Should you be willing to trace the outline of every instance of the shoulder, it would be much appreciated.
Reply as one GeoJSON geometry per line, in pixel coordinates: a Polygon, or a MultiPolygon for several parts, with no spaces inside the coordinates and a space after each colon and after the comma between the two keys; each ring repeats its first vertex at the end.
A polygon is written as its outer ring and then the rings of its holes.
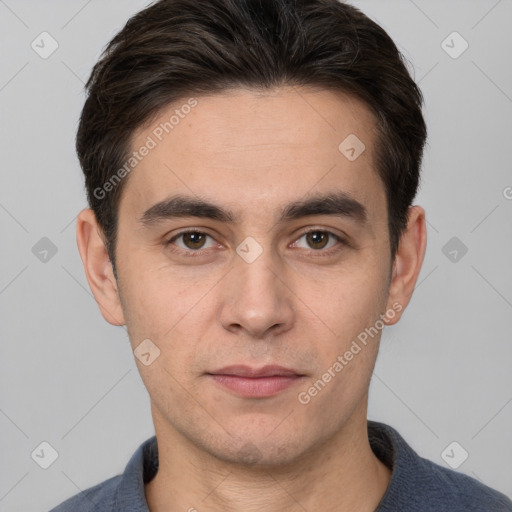
{"type": "Polygon", "coordinates": [[[415,510],[415,512],[490,512],[512,512],[512,502],[507,496],[467,475],[445,467],[419,456],[395,429],[382,423],[370,421],[368,425],[370,442],[374,452],[392,471],[391,481],[377,511],[384,512],[399,510],[415,510]]]}
{"type": "Polygon", "coordinates": [[[429,500],[431,509],[438,511],[452,511],[479,512],[483,511],[504,512],[512,512],[512,502],[507,496],[467,475],[441,466],[431,461],[418,457],[422,468],[418,474],[424,476],[423,498],[429,500]]]}
{"type": "Polygon", "coordinates": [[[117,489],[122,477],[119,475],[106,480],[75,495],[71,497],[50,511],[51,512],[97,512],[100,510],[105,511],[114,509],[115,499],[117,489]]]}
{"type": "Polygon", "coordinates": [[[127,464],[123,473],[108,479],[73,496],[54,508],[49,512],[125,512],[129,510],[147,510],[147,504],[145,498],[144,485],[152,479],[158,470],[158,450],[156,438],[154,435],[142,443],[133,454],[127,464]]]}

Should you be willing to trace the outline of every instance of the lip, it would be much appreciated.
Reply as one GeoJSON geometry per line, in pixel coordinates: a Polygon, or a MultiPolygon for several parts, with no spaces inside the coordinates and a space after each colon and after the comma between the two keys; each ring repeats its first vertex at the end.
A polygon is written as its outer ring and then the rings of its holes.
{"type": "Polygon", "coordinates": [[[234,365],[210,372],[207,374],[215,383],[231,391],[240,396],[250,398],[264,398],[274,396],[278,394],[303,379],[304,375],[294,370],[280,366],[274,365],[268,365],[260,368],[256,368],[244,365],[234,365]]]}
{"type": "Polygon", "coordinates": [[[280,376],[297,376],[301,375],[299,372],[292,369],[277,365],[267,365],[260,368],[251,367],[247,365],[231,365],[208,373],[214,375],[228,375],[240,377],[254,378],[280,376]]]}

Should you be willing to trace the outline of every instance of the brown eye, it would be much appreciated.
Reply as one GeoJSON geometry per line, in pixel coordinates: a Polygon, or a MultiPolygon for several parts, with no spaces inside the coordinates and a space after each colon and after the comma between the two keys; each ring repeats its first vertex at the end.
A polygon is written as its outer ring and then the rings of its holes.
{"type": "Polygon", "coordinates": [[[329,231],[317,229],[314,229],[302,234],[293,245],[304,249],[308,249],[312,252],[316,252],[329,254],[345,245],[343,239],[337,235],[329,231]],[[305,243],[300,241],[304,239],[305,243]]]}
{"type": "Polygon", "coordinates": [[[201,249],[206,249],[215,246],[215,241],[211,236],[203,232],[191,230],[192,231],[185,231],[178,234],[173,237],[164,244],[167,246],[176,246],[172,249],[184,253],[201,253],[201,249]],[[211,239],[210,245],[207,245],[207,238],[211,239]]]}
{"type": "Polygon", "coordinates": [[[201,249],[205,242],[205,234],[197,232],[189,232],[181,235],[183,237],[183,241],[186,247],[192,249],[201,249]]]}
{"type": "Polygon", "coordinates": [[[306,234],[306,239],[311,248],[318,249],[323,249],[326,245],[329,239],[329,235],[325,232],[321,231],[312,231],[306,234]]]}

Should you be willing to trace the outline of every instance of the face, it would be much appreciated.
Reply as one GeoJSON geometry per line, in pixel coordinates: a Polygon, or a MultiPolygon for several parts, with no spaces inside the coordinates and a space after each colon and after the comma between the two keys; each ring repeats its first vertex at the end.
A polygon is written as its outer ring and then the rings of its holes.
{"type": "Polygon", "coordinates": [[[194,99],[198,103],[190,109],[172,105],[134,135],[132,149],[154,144],[129,175],[120,203],[117,260],[119,298],[133,350],[142,343],[147,364],[135,359],[149,394],[157,435],[177,435],[223,460],[268,464],[293,462],[356,421],[366,421],[366,398],[382,328],[382,315],[391,309],[399,317],[389,293],[391,270],[385,189],[375,169],[374,154],[376,138],[374,117],[362,102],[325,90],[282,88],[265,94],[243,89],[194,99]],[[179,109],[179,120],[167,134],[161,126],[179,109]]]}

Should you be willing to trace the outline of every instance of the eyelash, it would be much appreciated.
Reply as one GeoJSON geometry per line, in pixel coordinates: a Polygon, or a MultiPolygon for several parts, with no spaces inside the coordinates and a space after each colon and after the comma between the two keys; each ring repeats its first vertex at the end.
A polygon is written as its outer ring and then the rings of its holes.
{"type": "MultiPolygon", "coordinates": [[[[345,246],[349,246],[349,244],[340,236],[330,231],[323,229],[314,228],[300,234],[300,236],[296,239],[294,243],[310,233],[322,233],[327,235],[331,238],[334,238],[338,243],[338,245],[327,250],[319,249],[311,249],[310,252],[315,253],[315,257],[319,257],[330,256],[337,253],[345,246]]],[[[213,238],[210,234],[194,229],[188,229],[180,232],[164,243],[165,247],[170,247],[174,245],[173,242],[185,234],[194,233],[205,235],[213,239],[213,238]]],[[[174,247],[170,250],[186,257],[197,257],[202,255],[202,253],[209,249],[186,250],[174,247]]]]}

